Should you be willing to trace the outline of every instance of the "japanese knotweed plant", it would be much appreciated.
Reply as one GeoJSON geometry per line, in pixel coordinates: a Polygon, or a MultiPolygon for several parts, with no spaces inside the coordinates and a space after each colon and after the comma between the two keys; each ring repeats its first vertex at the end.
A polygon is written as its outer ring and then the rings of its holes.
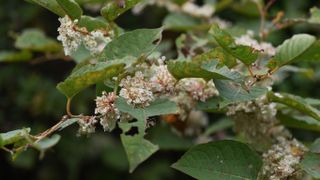
{"type": "MultiPolygon", "coordinates": [[[[269,179],[276,180],[289,179],[320,178],[320,161],[319,140],[308,146],[296,139],[286,127],[294,127],[319,131],[320,123],[319,100],[299,97],[291,94],[272,91],[273,82],[284,80],[283,75],[291,71],[298,73],[306,70],[289,64],[320,60],[320,42],[315,36],[308,34],[295,34],[276,48],[267,40],[269,35],[282,29],[301,23],[320,24],[320,9],[313,7],[308,18],[286,19],[280,11],[276,17],[268,16],[268,12],[275,0],[270,0],[265,3],[259,0],[248,0],[234,3],[242,7],[248,6],[256,8],[260,15],[260,27],[255,29],[237,29],[237,25],[219,18],[215,13],[231,4],[220,1],[207,1],[201,6],[192,0],[117,0],[97,1],[98,6],[79,4],[73,0],[27,0],[51,11],[59,16],[60,26],[57,30],[59,34],[57,41],[46,36],[40,29],[26,29],[16,40],[15,47],[21,51],[14,52],[1,52],[0,57],[1,61],[25,61],[33,59],[34,52],[45,53],[45,59],[58,58],[66,60],[74,60],[77,64],[69,76],[57,85],[57,89],[67,97],[66,113],[57,124],[40,134],[32,135],[30,127],[0,134],[0,148],[11,153],[14,158],[29,147],[40,149],[41,155],[59,141],[60,137],[57,132],[75,123],[79,125],[78,135],[88,135],[95,132],[95,128],[102,128],[107,133],[117,128],[121,129],[120,139],[127,155],[130,173],[140,164],[161,148],[163,144],[158,144],[145,136],[149,128],[163,124],[170,126],[173,133],[183,138],[192,139],[190,145],[195,144],[172,167],[198,179],[269,179]],[[114,21],[120,15],[130,9],[135,14],[140,14],[146,6],[158,6],[167,9],[168,14],[163,21],[163,26],[156,29],[139,29],[128,31],[118,26],[114,21]],[[95,86],[97,90],[94,113],[90,115],[76,114],[71,113],[72,100],[78,93],[91,86],[95,86]],[[177,56],[170,56],[171,48],[164,48],[163,31],[170,32],[175,31],[180,35],[169,43],[175,42],[175,49],[177,56]],[[82,10],[100,11],[101,16],[95,17],[84,15],[82,10]],[[223,130],[232,126],[235,134],[226,135],[223,130]],[[219,130],[220,136],[214,136],[219,130]]],[[[172,141],[174,147],[176,142],[172,141]]]]}

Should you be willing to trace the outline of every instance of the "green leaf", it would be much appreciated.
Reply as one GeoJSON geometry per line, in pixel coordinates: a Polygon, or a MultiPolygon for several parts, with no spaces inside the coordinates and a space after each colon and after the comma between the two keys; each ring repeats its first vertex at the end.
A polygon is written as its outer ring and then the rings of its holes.
{"type": "Polygon", "coordinates": [[[1,135],[0,136],[0,148],[4,146],[4,141],[1,135]]]}
{"type": "Polygon", "coordinates": [[[188,78],[192,77],[199,78],[203,78],[208,80],[213,79],[220,79],[237,81],[237,82],[241,80],[242,78],[240,74],[238,72],[232,71],[225,66],[219,67],[219,62],[214,59],[209,60],[211,61],[197,61],[195,60],[191,61],[185,60],[169,61],[167,64],[169,72],[177,79],[188,78]]]}
{"type": "Polygon", "coordinates": [[[304,61],[306,62],[319,61],[320,59],[320,50],[319,52],[320,46],[320,40],[318,40],[314,42],[311,47],[306,50],[306,51],[296,58],[293,60],[296,62],[304,61]]]}
{"type": "Polygon", "coordinates": [[[117,59],[121,59],[127,56],[130,56],[138,58],[143,55],[147,56],[151,52],[157,47],[158,43],[158,42],[161,38],[162,28],[157,28],[159,29],[140,29],[128,32],[123,34],[109,43],[107,45],[104,49],[103,51],[102,58],[100,58],[100,61],[112,60],[117,59]]]}
{"type": "Polygon", "coordinates": [[[301,168],[305,171],[310,175],[315,178],[320,178],[320,153],[318,153],[306,152],[300,164],[301,168]]]}
{"type": "Polygon", "coordinates": [[[77,66],[79,65],[80,66],[84,64],[89,64],[90,60],[92,57],[91,52],[86,48],[85,47],[83,44],[81,44],[74,53],[71,54],[71,56],[76,63],[78,63],[77,66]]]}
{"type": "Polygon", "coordinates": [[[56,0],[26,0],[26,1],[37,4],[47,9],[60,16],[61,17],[65,16],[65,12],[62,7],[58,4],[56,0]]]}
{"type": "Polygon", "coordinates": [[[232,103],[236,103],[253,100],[267,93],[267,88],[263,87],[255,86],[247,90],[243,89],[239,84],[230,83],[232,82],[225,80],[214,80],[215,85],[219,93],[223,100],[223,102],[221,102],[219,107],[222,108],[227,105],[232,103]]]}
{"type": "Polygon", "coordinates": [[[27,29],[22,32],[22,34],[16,39],[15,46],[15,47],[21,49],[25,49],[33,51],[48,52],[57,52],[61,51],[62,48],[60,44],[56,41],[46,36],[41,30],[37,29],[27,29]]]}
{"type": "Polygon", "coordinates": [[[209,51],[196,56],[192,58],[192,60],[197,61],[208,61],[213,59],[217,59],[221,65],[222,64],[225,65],[229,68],[231,68],[238,64],[237,63],[236,58],[232,56],[228,53],[222,48],[221,47],[217,47],[213,49],[212,49],[209,51]]]}
{"type": "Polygon", "coordinates": [[[231,80],[236,82],[240,82],[244,79],[243,78],[240,73],[239,73],[236,71],[232,71],[228,68],[226,66],[222,66],[218,67],[219,65],[220,64],[216,61],[212,61],[207,63],[206,63],[201,66],[202,69],[207,70],[207,71],[212,73],[212,79],[218,79],[231,80]]]}
{"type": "Polygon", "coordinates": [[[305,101],[309,104],[313,106],[320,106],[320,99],[310,98],[305,98],[305,101]]]}
{"type": "Polygon", "coordinates": [[[193,77],[198,78],[203,78],[208,80],[211,79],[212,75],[213,74],[209,72],[202,69],[201,67],[201,63],[199,63],[194,61],[184,60],[176,60],[174,61],[168,61],[167,65],[168,69],[168,70],[176,79],[180,79],[193,77]]]}
{"type": "Polygon", "coordinates": [[[306,114],[315,119],[319,121],[320,121],[320,112],[315,108],[310,105],[300,97],[285,93],[278,93],[268,92],[267,96],[269,100],[269,101],[274,102],[280,103],[306,114]]]}
{"type": "Polygon", "coordinates": [[[34,144],[39,150],[44,151],[52,147],[58,143],[61,137],[59,136],[61,135],[55,134],[50,137],[45,138],[34,144]]]}
{"type": "Polygon", "coordinates": [[[278,120],[279,119],[281,123],[287,127],[302,129],[315,131],[319,131],[320,133],[320,122],[317,120],[311,117],[307,116],[303,116],[293,115],[292,111],[288,113],[278,112],[276,116],[278,120]]]}
{"type": "Polygon", "coordinates": [[[252,150],[246,145],[239,142],[228,140],[223,140],[200,145],[193,147],[184,154],[177,162],[172,165],[172,167],[189,175],[197,179],[212,179],[227,180],[231,179],[236,180],[256,180],[260,169],[263,163],[257,153],[252,150]]]}
{"type": "MultiPolygon", "coordinates": [[[[138,120],[141,120],[146,121],[147,118],[152,116],[156,116],[170,114],[175,114],[178,112],[178,108],[176,104],[176,103],[173,102],[166,99],[157,99],[154,101],[150,103],[150,105],[144,108],[135,108],[127,103],[125,99],[119,97],[116,101],[116,107],[121,111],[129,114],[138,120]]],[[[129,123],[132,124],[134,123],[129,123]]]]}
{"type": "Polygon", "coordinates": [[[320,23],[320,9],[316,7],[314,7],[310,9],[310,12],[311,16],[308,20],[309,23],[313,23],[318,24],[320,23]]]}
{"type": "Polygon", "coordinates": [[[137,119],[137,121],[128,123],[124,122],[118,124],[123,131],[121,137],[122,143],[125,149],[129,162],[129,167],[130,167],[129,171],[132,172],[137,166],[148,158],[159,149],[158,146],[153,144],[144,138],[145,134],[147,117],[154,116],[165,114],[170,114],[177,113],[178,109],[177,105],[173,102],[163,99],[158,99],[151,103],[148,107],[144,108],[135,108],[127,103],[124,98],[118,98],[116,101],[116,106],[121,112],[130,114],[132,116],[137,119]],[[137,128],[138,134],[131,135],[125,134],[133,128],[137,128]]]}
{"type": "Polygon", "coordinates": [[[15,143],[25,138],[26,133],[29,133],[30,132],[30,128],[26,128],[24,129],[20,129],[11,131],[4,133],[0,133],[0,134],[2,141],[2,146],[4,146],[15,143]]]}
{"type": "Polygon", "coordinates": [[[310,149],[310,152],[316,153],[320,153],[320,138],[316,139],[312,145],[311,145],[309,149],[310,149]]]}
{"type": "Polygon", "coordinates": [[[209,112],[219,112],[221,110],[219,106],[221,102],[221,99],[217,97],[212,97],[214,98],[211,98],[205,101],[206,102],[199,101],[196,106],[197,109],[202,111],[209,112]]]}
{"type": "Polygon", "coordinates": [[[192,139],[184,137],[179,136],[178,134],[173,132],[171,128],[168,124],[159,124],[154,127],[151,128],[149,132],[148,130],[148,137],[150,140],[152,142],[158,145],[159,145],[160,149],[163,150],[186,150],[192,146],[193,144],[192,139]]]}
{"type": "Polygon", "coordinates": [[[125,12],[130,9],[137,4],[143,0],[122,0],[120,1],[109,1],[101,10],[101,15],[109,21],[113,21],[114,20],[119,16],[125,12]],[[123,5],[122,3],[123,1],[123,5]]]}
{"type": "Polygon", "coordinates": [[[81,17],[83,13],[83,12],[79,4],[74,0],[56,0],[58,3],[63,9],[68,16],[73,20],[78,19],[78,21],[81,17]]]}
{"type": "Polygon", "coordinates": [[[300,57],[316,42],[316,38],[313,36],[306,34],[298,34],[296,35],[295,35],[291,38],[284,41],[281,45],[277,47],[276,53],[274,58],[270,63],[274,64],[278,67],[280,67],[287,64],[300,59],[304,59],[300,57]]]}
{"type": "Polygon", "coordinates": [[[230,34],[223,30],[218,27],[218,25],[214,25],[216,24],[212,25],[209,31],[210,34],[213,35],[213,36],[219,45],[226,51],[247,65],[251,65],[258,57],[258,53],[259,54],[254,48],[248,46],[242,45],[238,45],[236,44],[234,39],[230,34]]]}
{"type": "Polygon", "coordinates": [[[104,29],[108,27],[108,22],[105,21],[105,20],[100,17],[81,16],[81,17],[77,25],[80,27],[84,27],[89,31],[93,31],[99,29],[104,29]]]}
{"type": "Polygon", "coordinates": [[[166,16],[162,24],[163,24],[164,28],[167,29],[179,31],[188,31],[192,29],[198,29],[203,27],[207,27],[209,26],[202,23],[200,18],[197,18],[189,15],[178,13],[170,13],[170,14],[166,16]]]}
{"type": "Polygon", "coordinates": [[[66,96],[70,98],[89,86],[97,83],[109,78],[115,77],[116,76],[124,70],[125,64],[126,63],[121,63],[124,61],[111,61],[107,62],[101,62],[94,65],[89,64],[84,66],[80,68],[74,72],[66,79],[62,82],[57,85],[58,90],[64,94],[66,96]]]}
{"type": "Polygon", "coordinates": [[[31,59],[32,59],[32,53],[30,51],[26,50],[23,50],[18,52],[12,51],[0,51],[0,62],[22,62],[27,61],[31,59]]]}
{"type": "MultiPolygon", "coordinates": [[[[264,3],[259,2],[256,0],[245,0],[243,1],[232,1],[231,5],[231,9],[236,12],[245,16],[258,17],[260,16],[259,9],[257,7],[256,3],[263,4],[264,3]]],[[[264,5],[260,5],[262,6],[264,5]]]]}
{"type": "Polygon", "coordinates": [[[158,146],[153,144],[149,141],[140,136],[129,136],[122,134],[121,135],[121,140],[126,152],[128,158],[130,170],[128,171],[131,173],[134,171],[137,166],[147,159],[158,150],[160,150],[158,146]]]}

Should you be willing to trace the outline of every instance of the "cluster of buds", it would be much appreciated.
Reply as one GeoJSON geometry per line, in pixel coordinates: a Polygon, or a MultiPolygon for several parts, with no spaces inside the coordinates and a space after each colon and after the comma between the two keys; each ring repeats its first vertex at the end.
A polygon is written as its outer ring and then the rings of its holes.
{"type": "Polygon", "coordinates": [[[290,137],[290,133],[281,125],[280,126],[278,121],[275,116],[277,112],[276,108],[274,103],[269,103],[265,95],[259,98],[253,101],[239,103],[228,106],[228,110],[226,114],[231,117],[235,122],[235,128],[234,126],[235,131],[244,134],[248,142],[255,145],[258,150],[264,150],[270,146],[274,141],[276,137],[290,137]]]}
{"type": "Polygon", "coordinates": [[[104,131],[109,131],[113,130],[115,126],[117,121],[120,117],[120,112],[115,106],[116,94],[113,92],[108,93],[104,92],[103,91],[101,96],[96,98],[96,103],[95,114],[100,116],[100,123],[103,127],[104,131]]]}
{"type": "Polygon", "coordinates": [[[200,78],[187,78],[179,81],[179,83],[177,86],[177,90],[182,91],[184,91],[190,94],[191,97],[195,100],[205,101],[209,98],[213,96],[217,96],[219,94],[212,80],[207,82],[204,79],[200,78]]]}
{"type": "Polygon", "coordinates": [[[152,88],[153,92],[158,94],[160,93],[164,93],[164,94],[168,93],[169,95],[173,93],[174,91],[175,85],[177,81],[170,73],[167,68],[167,65],[164,64],[165,58],[164,56],[159,59],[158,58],[158,63],[157,65],[153,64],[151,67],[151,73],[153,74],[150,79],[150,81],[152,88]]]}
{"type": "Polygon", "coordinates": [[[121,89],[119,93],[120,96],[127,100],[127,103],[133,105],[141,107],[143,107],[147,106],[155,99],[152,91],[152,87],[151,85],[146,79],[141,71],[137,71],[133,77],[129,76],[121,80],[120,85],[121,89]]]}
{"type": "MultiPolygon", "coordinates": [[[[58,28],[59,36],[56,38],[60,41],[61,41],[64,48],[65,55],[71,55],[78,49],[81,44],[83,44],[85,48],[89,50],[92,55],[93,55],[97,54],[101,52],[105,46],[107,44],[111,41],[111,37],[106,37],[104,32],[100,30],[96,30],[94,31],[88,32],[86,28],[77,26],[78,20],[76,20],[72,21],[68,16],[66,16],[62,18],[59,18],[60,23],[60,27],[58,28]]],[[[113,32],[109,32],[110,35],[113,32]]]]}
{"type": "Polygon", "coordinates": [[[88,135],[94,133],[95,131],[95,125],[97,122],[96,117],[94,116],[84,116],[77,121],[79,125],[78,134],[78,136],[84,135],[88,135]]]}
{"type": "Polygon", "coordinates": [[[278,137],[277,141],[268,151],[263,154],[263,165],[260,177],[266,177],[271,180],[277,180],[288,179],[289,177],[293,179],[301,179],[302,172],[297,171],[299,168],[299,164],[306,149],[303,144],[302,144],[295,139],[290,140],[282,137],[278,137]]]}

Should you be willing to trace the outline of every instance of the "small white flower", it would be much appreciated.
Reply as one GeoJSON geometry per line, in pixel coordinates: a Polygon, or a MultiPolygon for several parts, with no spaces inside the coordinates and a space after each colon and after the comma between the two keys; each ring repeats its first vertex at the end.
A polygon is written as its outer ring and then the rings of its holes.
{"type": "MultiPolygon", "coordinates": [[[[99,30],[96,30],[91,32],[83,33],[87,31],[86,28],[81,28],[77,26],[78,19],[73,21],[67,16],[64,17],[59,19],[61,25],[58,29],[59,35],[57,38],[60,42],[61,41],[64,48],[65,55],[72,55],[79,47],[82,43],[85,47],[85,48],[89,50],[92,55],[96,55],[96,54],[101,52],[105,46],[105,45],[111,41],[111,37],[105,37],[103,32],[99,30]]],[[[112,30],[108,33],[112,34],[112,30]]]]}
{"type": "Polygon", "coordinates": [[[102,96],[96,98],[96,103],[95,114],[100,115],[100,123],[103,127],[105,132],[106,131],[111,131],[115,126],[117,121],[120,117],[120,112],[115,106],[115,104],[114,104],[117,97],[115,93],[113,92],[108,93],[104,92],[103,91],[102,96]]]}
{"type": "Polygon", "coordinates": [[[206,101],[209,98],[213,96],[215,96],[219,94],[213,82],[213,81],[206,82],[204,79],[200,78],[187,78],[180,80],[178,85],[177,90],[188,92],[194,100],[206,101]]]}
{"type": "Polygon", "coordinates": [[[287,179],[288,177],[292,177],[294,172],[299,168],[298,166],[303,154],[306,149],[302,144],[295,139],[291,140],[281,137],[279,137],[276,144],[272,145],[272,146],[268,151],[263,154],[263,164],[262,171],[261,175],[265,177],[269,177],[270,180],[276,180],[287,179]]]}
{"type": "Polygon", "coordinates": [[[228,110],[226,114],[229,116],[231,116],[235,123],[234,130],[237,132],[242,133],[245,137],[248,143],[254,144],[257,148],[261,150],[273,143],[274,139],[278,137],[291,137],[290,133],[285,129],[283,125],[281,125],[276,117],[277,110],[275,106],[276,104],[268,102],[267,96],[263,96],[255,100],[246,102],[237,103],[228,106],[228,110]]]}
{"type": "Polygon", "coordinates": [[[95,132],[95,125],[97,121],[95,116],[85,116],[81,118],[78,122],[79,126],[80,126],[78,130],[78,136],[83,135],[87,135],[91,134],[95,132]]]}
{"type": "Polygon", "coordinates": [[[56,38],[60,41],[61,41],[66,55],[70,55],[77,50],[79,46],[80,46],[82,41],[81,38],[81,33],[74,30],[74,26],[77,21],[75,19],[74,23],[68,16],[66,16],[62,18],[57,19],[59,20],[61,24],[59,28],[58,27],[59,36],[56,38]]]}
{"type": "Polygon", "coordinates": [[[150,102],[154,100],[154,96],[152,91],[152,87],[150,83],[145,80],[144,76],[141,71],[137,71],[133,77],[129,76],[121,80],[120,85],[121,89],[119,95],[127,100],[127,103],[130,104],[139,106],[143,107],[147,106],[151,103],[150,102]]]}
{"type": "Polygon", "coordinates": [[[150,81],[152,88],[153,92],[159,93],[163,93],[163,94],[167,93],[171,94],[174,90],[176,80],[170,73],[167,68],[167,64],[166,66],[163,62],[165,59],[165,57],[162,57],[162,58],[158,60],[159,65],[153,65],[151,66],[151,70],[153,73],[152,78],[151,76],[150,81]]]}
{"type": "Polygon", "coordinates": [[[201,6],[196,5],[196,4],[189,1],[185,3],[184,3],[182,7],[182,10],[185,12],[194,16],[203,17],[211,17],[214,12],[214,10],[213,6],[208,4],[201,6]]]}

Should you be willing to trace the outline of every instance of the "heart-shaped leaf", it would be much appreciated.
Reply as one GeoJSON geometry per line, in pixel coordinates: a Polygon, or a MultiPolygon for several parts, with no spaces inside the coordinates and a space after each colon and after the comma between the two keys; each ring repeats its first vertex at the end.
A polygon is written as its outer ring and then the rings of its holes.
{"type": "Polygon", "coordinates": [[[230,179],[239,180],[256,180],[260,169],[262,165],[262,162],[258,154],[252,150],[246,145],[239,142],[228,140],[222,140],[224,141],[209,142],[211,143],[197,145],[186,152],[177,162],[172,165],[172,167],[189,175],[197,179],[201,179],[203,180],[208,179],[230,180],[230,179]]]}
{"type": "Polygon", "coordinates": [[[60,91],[66,96],[70,98],[77,94],[77,93],[91,85],[95,84],[102,81],[113,77],[116,76],[124,70],[125,64],[118,61],[109,61],[107,62],[101,62],[94,65],[89,64],[82,67],[75,71],[66,79],[62,82],[57,85],[58,90],[60,91]]]}
{"type": "Polygon", "coordinates": [[[160,28],[158,29],[140,29],[128,32],[125,33],[120,36],[109,43],[107,45],[104,49],[103,52],[102,57],[98,60],[102,61],[118,59],[121,59],[127,56],[130,56],[138,58],[143,55],[149,55],[149,53],[153,51],[157,46],[161,38],[162,29],[160,28]]]}

